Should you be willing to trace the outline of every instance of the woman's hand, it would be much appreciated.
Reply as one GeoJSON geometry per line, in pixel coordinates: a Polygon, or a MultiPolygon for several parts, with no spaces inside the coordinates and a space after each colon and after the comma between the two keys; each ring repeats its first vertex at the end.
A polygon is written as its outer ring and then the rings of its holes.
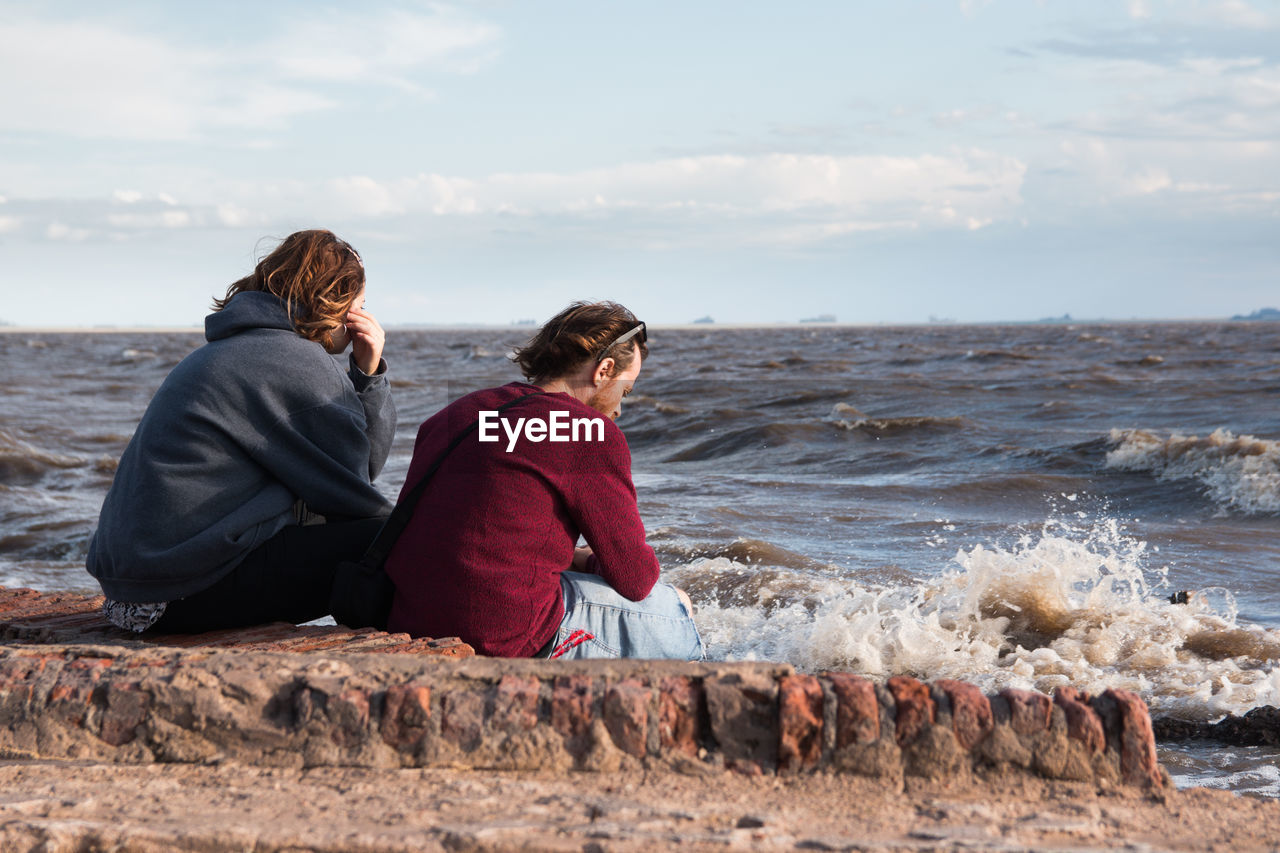
{"type": "Polygon", "coordinates": [[[587,573],[587,560],[592,554],[591,548],[587,547],[578,547],[575,551],[571,566],[571,570],[582,573],[587,573]]]}
{"type": "Polygon", "coordinates": [[[362,308],[352,307],[346,318],[346,327],[352,343],[352,354],[357,367],[367,375],[374,375],[380,366],[385,340],[384,331],[374,316],[362,308]]]}

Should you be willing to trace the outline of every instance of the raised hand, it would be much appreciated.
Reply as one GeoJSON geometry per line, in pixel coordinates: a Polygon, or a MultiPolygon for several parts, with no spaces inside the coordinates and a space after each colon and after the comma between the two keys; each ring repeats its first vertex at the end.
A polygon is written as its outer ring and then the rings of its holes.
{"type": "Polygon", "coordinates": [[[346,327],[352,343],[352,354],[357,367],[366,374],[373,375],[380,366],[385,340],[385,332],[373,315],[364,309],[353,307],[346,316],[346,327]]]}

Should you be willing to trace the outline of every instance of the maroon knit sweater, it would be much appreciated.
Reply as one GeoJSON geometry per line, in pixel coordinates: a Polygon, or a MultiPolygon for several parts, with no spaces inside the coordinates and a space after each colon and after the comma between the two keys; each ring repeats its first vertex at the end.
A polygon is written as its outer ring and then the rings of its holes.
{"type": "MultiPolygon", "coordinates": [[[[647,597],[660,573],[654,550],[646,544],[630,470],[630,451],[621,430],[609,419],[565,393],[536,395],[501,413],[513,425],[521,417],[550,421],[551,411],[566,411],[569,418],[592,418],[603,422],[604,441],[532,442],[522,434],[510,453],[507,434],[499,425],[497,442],[482,442],[474,430],[448,456],[432,478],[385,566],[396,587],[388,630],[419,636],[457,636],[485,655],[528,658],[550,640],[564,614],[558,575],[569,568],[580,532],[594,552],[586,567],[631,601],[647,597]]],[[[465,395],[424,422],[420,428],[402,497],[457,435],[484,410],[490,411],[538,388],[522,382],[465,395]]]]}

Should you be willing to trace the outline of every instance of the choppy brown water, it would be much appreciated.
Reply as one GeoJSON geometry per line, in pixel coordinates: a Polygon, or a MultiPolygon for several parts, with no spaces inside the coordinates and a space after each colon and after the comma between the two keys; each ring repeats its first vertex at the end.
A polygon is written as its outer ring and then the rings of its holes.
{"type": "MultiPolygon", "coordinates": [[[[1156,712],[1206,719],[1280,700],[1280,326],[1263,323],[888,327],[802,327],[654,330],[651,355],[621,422],[631,444],[642,512],[668,576],[691,589],[711,652],[716,656],[787,659],[802,667],[962,677],[990,687],[1123,686],[1139,691],[1156,712]],[[1200,590],[1189,605],[1169,605],[1165,596],[1178,589],[1200,590]]],[[[92,591],[83,567],[85,546],[117,459],[156,386],[202,336],[195,333],[0,334],[5,370],[0,386],[0,583],[92,591]]],[[[387,349],[402,425],[381,486],[394,496],[405,473],[417,424],[455,395],[517,377],[504,355],[527,329],[393,331],[387,349]]],[[[1172,754],[1182,778],[1280,794],[1276,757],[1238,749],[1223,767],[1222,752],[1172,754]]]]}

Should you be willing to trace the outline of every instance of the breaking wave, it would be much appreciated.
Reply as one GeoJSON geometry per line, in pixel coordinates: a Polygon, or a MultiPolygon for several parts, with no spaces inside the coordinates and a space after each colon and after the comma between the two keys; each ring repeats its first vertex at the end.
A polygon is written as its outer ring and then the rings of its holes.
{"type": "Polygon", "coordinates": [[[833,423],[841,429],[862,432],[878,436],[920,431],[961,429],[969,425],[969,421],[964,417],[915,416],[880,418],[869,417],[856,408],[844,403],[837,403],[832,410],[833,423]]]}
{"type": "Polygon", "coordinates": [[[957,552],[949,569],[936,579],[880,587],[824,572],[747,564],[725,557],[696,560],[669,570],[667,579],[687,589],[697,605],[697,618],[711,658],[785,660],[806,671],[843,670],[881,677],[903,673],[926,679],[952,677],[971,681],[991,691],[1011,686],[1045,691],[1071,684],[1094,692],[1116,686],[1140,692],[1156,712],[1192,719],[1207,719],[1280,701],[1280,632],[1239,622],[1233,595],[1227,590],[1198,590],[1185,605],[1170,603],[1163,570],[1145,571],[1146,544],[1124,536],[1113,519],[1082,528],[1053,521],[1007,548],[979,544],[957,552]]]}
{"type": "Polygon", "coordinates": [[[45,451],[18,438],[8,431],[0,429],[0,483],[21,483],[32,482],[48,471],[56,469],[76,468],[87,463],[82,457],[45,451]]]}
{"type": "Polygon", "coordinates": [[[1280,442],[1256,438],[1248,435],[1237,436],[1222,428],[1202,438],[1175,433],[1166,437],[1144,430],[1113,430],[1110,434],[1111,449],[1106,456],[1106,467],[1126,471],[1149,471],[1161,480],[1194,480],[1201,484],[1210,498],[1223,510],[1233,510],[1249,515],[1280,513],[1280,442]]]}

